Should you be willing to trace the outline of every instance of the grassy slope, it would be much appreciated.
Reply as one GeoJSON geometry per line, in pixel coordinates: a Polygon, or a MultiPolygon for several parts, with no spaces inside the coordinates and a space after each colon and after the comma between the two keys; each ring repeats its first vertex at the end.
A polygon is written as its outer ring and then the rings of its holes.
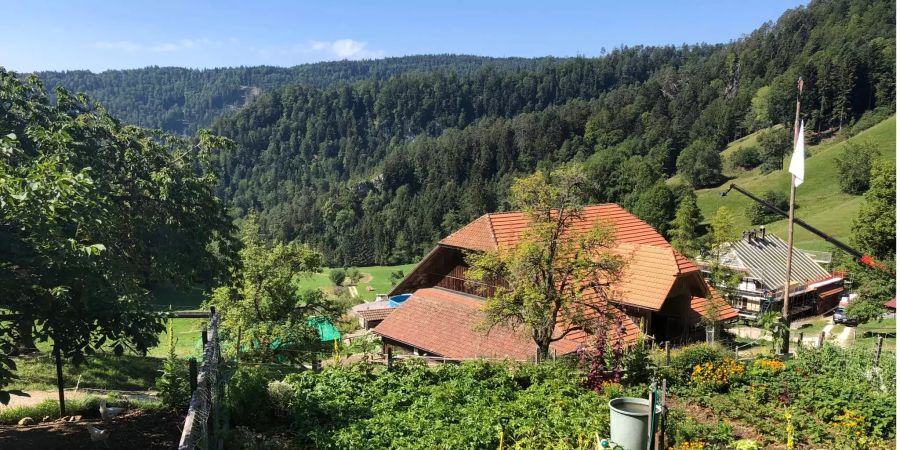
{"type": "Polygon", "coordinates": [[[779,129],[783,127],[782,125],[777,125],[773,127],[757,131],[732,142],[720,153],[723,165],[723,172],[726,176],[731,177],[739,176],[743,173],[747,173],[742,169],[738,169],[735,171],[728,170],[728,162],[730,158],[738,149],[746,147],[758,147],[758,139],[760,134],[771,129],[779,129]]]}
{"type": "MultiPolygon", "coordinates": [[[[407,275],[416,264],[406,264],[395,266],[376,266],[362,267],[358,268],[364,277],[357,287],[358,292],[361,299],[368,301],[374,300],[376,294],[382,293],[386,293],[391,289],[390,276],[391,271],[401,270],[407,275]],[[369,286],[374,287],[373,292],[367,289],[369,286]]],[[[314,289],[329,288],[333,285],[328,276],[330,269],[324,269],[322,272],[308,276],[298,277],[296,281],[299,289],[314,289]]]]}
{"type": "MultiPolygon", "coordinates": [[[[841,192],[837,181],[838,173],[833,159],[843,152],[849,142],[874,142],[884,158],[896,159],[896,115],[888,119],[857,135],[847,141],[817,145],[806,149],[811,155],[806,161],[806,180],[797,190],[797,217],[845,242],[849,242],[851,218],[855,216],[862,202],[862,197],[848,195],[841,192]]],[[[747,229],[751,227],[744,211],[753,201],[734,191],[724,198],[719,195],[727,185],[721,187],[697,191],[699,205],[705,217],[709,220],[720,206],[724,206],[730,209],[737,220],[738,229],[747,229]]],[[[784,170],[763,175],[756,169],[742,174],[730,181],[758,195],[762,195],[767,190],[789,190],[788,158],[784,170]]],[[[801,227],[795,227],[795,246],[810,250],[829,250],[831,245],[801,227]]],[[[781,220],[768,225],[766,229],[786,239],[787,220],[781,220]]]]}

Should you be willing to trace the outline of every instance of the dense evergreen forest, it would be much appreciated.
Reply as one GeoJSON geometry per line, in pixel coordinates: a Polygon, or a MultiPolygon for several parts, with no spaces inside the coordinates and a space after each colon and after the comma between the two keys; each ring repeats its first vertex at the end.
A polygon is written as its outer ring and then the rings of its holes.
{"type": "MultiPolygon", "coordinates": [[[[323,251],[331,265],[389,264],[415,260],[441,237],[484,212],[507,209],[506,191],[514,176],[572,161],[582,161],[591,177],[593,201],[620,202],[666,234],[679,201],[697,188],[722,183],[720,152],[730,140],[776,124],[792,125],[797,77],[805,79],[802,113],[813,138],[839,133],[872,109],[884,114],[895,110],[895,4],[884,0],[819,0],[786,12],[780,19],[728,44],[619,48],[599,58],[486,60],[472,57],[421,57],[303,66],[291,69],[251,68],[198,71],[153,68],[140,71],[42,74],[49,83],[87,91],[127,121],[188,133],[245,99],[244,86],[259,87],[264,91],[235,112],[216,119],[212,131],[235,140],[238,146],[216,154],[222,181],[217,191],[240,215],[256,210],[263,230],[273,238],[304,241],[323,251]],[[688,184],[664,184],[664,180],[678,172],[688,184]]],[[[766,158],[779,161],[790,145],[786,128],[783,137],[770,137],[766,158]]]]}
{"type": "Polygon", "coordinates": [[[57,85],[75,92],[83,92],[104,105],[115,116],[127,122],[146,127],[158,128],[171,133],[192,134],[200,128],[207,127],[218,117],[250,102],[263,92],[294,84],[302,84],[318,88],[326,88],[335,83],[344,83],[367,79],[386,79],[400,73],[415,71],[447,71],[463,74],[487,65],[501,71],[531,70],[558,62],[558,58],[495,58],[464,55],[418,55],[365,61],[339,61],[300,65],[288,68],[265,66],[206,69],[201,70],[173,67],[150,67],[142,69],[105,71],[100,73],[84,71],[42,72],[38,74],[52,93],[57,85]]]}

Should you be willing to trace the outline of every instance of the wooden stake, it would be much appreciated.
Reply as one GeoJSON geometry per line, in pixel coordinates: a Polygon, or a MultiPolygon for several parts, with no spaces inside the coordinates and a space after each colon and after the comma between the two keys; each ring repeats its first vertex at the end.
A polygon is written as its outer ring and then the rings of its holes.
{"type": "Polygon", "coordinates": [[[237,339],[236,348],[236,358],[239,363],[240,361],[241,343],[242,331],[242,327],[240,324],[238,327],[237,339]]]}
{"type": "Polygon", "coordinates": [[[669,366],[671,362],[671,354],[670,345],[669,341],[665,341],[665,358],[666,366],[669,366]]]}
{"type": "Polygon", "coordinates": [[[804,334],[805,333],[801,332],[800,331],[797,343],[798,348],[802,346],[804,334]]]}
{"type": "Polygon", "coordinates": [[[189,381],[190,391],[192,395],[196,391],[197,387],[198,370],[197,365],[197,361],[194,357],[190,357],[188,361],[189,363],[189,381]]]}
{"type": "Polygon", "coordinates": [[[879,335],[877,340],[876,349],[876,353],[874,365],[877,367],[880,361],[880,357],[882,352],[883,338],[883,336],[879,335]]]}
{"type": "Polygon", "coordinates": [[[825,332],[823,331],[821,331],[819,335],[818,346],[818,348],[822,348],[824,346],[825,336],[825,332]]]}

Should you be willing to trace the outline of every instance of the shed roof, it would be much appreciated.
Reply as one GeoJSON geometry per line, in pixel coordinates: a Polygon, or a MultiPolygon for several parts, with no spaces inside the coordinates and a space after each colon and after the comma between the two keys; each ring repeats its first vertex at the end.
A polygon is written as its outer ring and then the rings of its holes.
{"type": "MultiPolygon", "coordinates": [[[[760,281],[767,290],[774,291],[783,289],[785,281],[785,276],[788,247],[786,242],[774,235],[768,234],[764,237],[746,238],[730,243],[729,248],[720,259],[720,263],[726,266],[741,270],[760,281]]],[[[801,285],[827,278],[831,276],[828,272],[803,252],[795,248],[793,250],[791,277],[793,284],[801,285]]]]}

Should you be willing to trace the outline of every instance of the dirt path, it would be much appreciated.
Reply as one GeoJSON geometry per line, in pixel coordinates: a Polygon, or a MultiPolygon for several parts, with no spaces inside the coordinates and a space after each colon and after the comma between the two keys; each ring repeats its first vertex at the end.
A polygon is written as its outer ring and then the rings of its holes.
{"type": "Polygon", "coordinates": [[[855,336],[855,328],[851,327],[845,327],[841,333],[836,336],[835,340],[838,346],[845,348],[847,348],[852,341],[855,336]]]}
{"type": "MultiPolygon", "coordinates": [[[[55,390],[40,390],[36,391],[26,391],[30,397],[12,395],[10,398],[10,402],[6,405],[0,404],[0,411],[5,409],[26,406],[32,406],[49,399],[56,401],[58,398],[58,392],[55,390]]],[[[69,400],[82,397],[86,394],[82,391],[79,392],[67,391],[65,393],[65,399],[69,400]]]]}
{"type": "Polygon", "coordinates": [[[134,410],[108,424],[102,423],[98,417],[83,416],[81,420],[73,423],[60,420],[29,426],[0,426],[0,448],[7,450],[25,449],[29,450],[60,449],[85,450],[119,449],[151,450],[177,448],[183,424],[183,416],[177,412],[160,410],[148,411],[134,410]],[[89,432],[86,425],[110,431],[107,444],[91,442],[89,432]]]}

